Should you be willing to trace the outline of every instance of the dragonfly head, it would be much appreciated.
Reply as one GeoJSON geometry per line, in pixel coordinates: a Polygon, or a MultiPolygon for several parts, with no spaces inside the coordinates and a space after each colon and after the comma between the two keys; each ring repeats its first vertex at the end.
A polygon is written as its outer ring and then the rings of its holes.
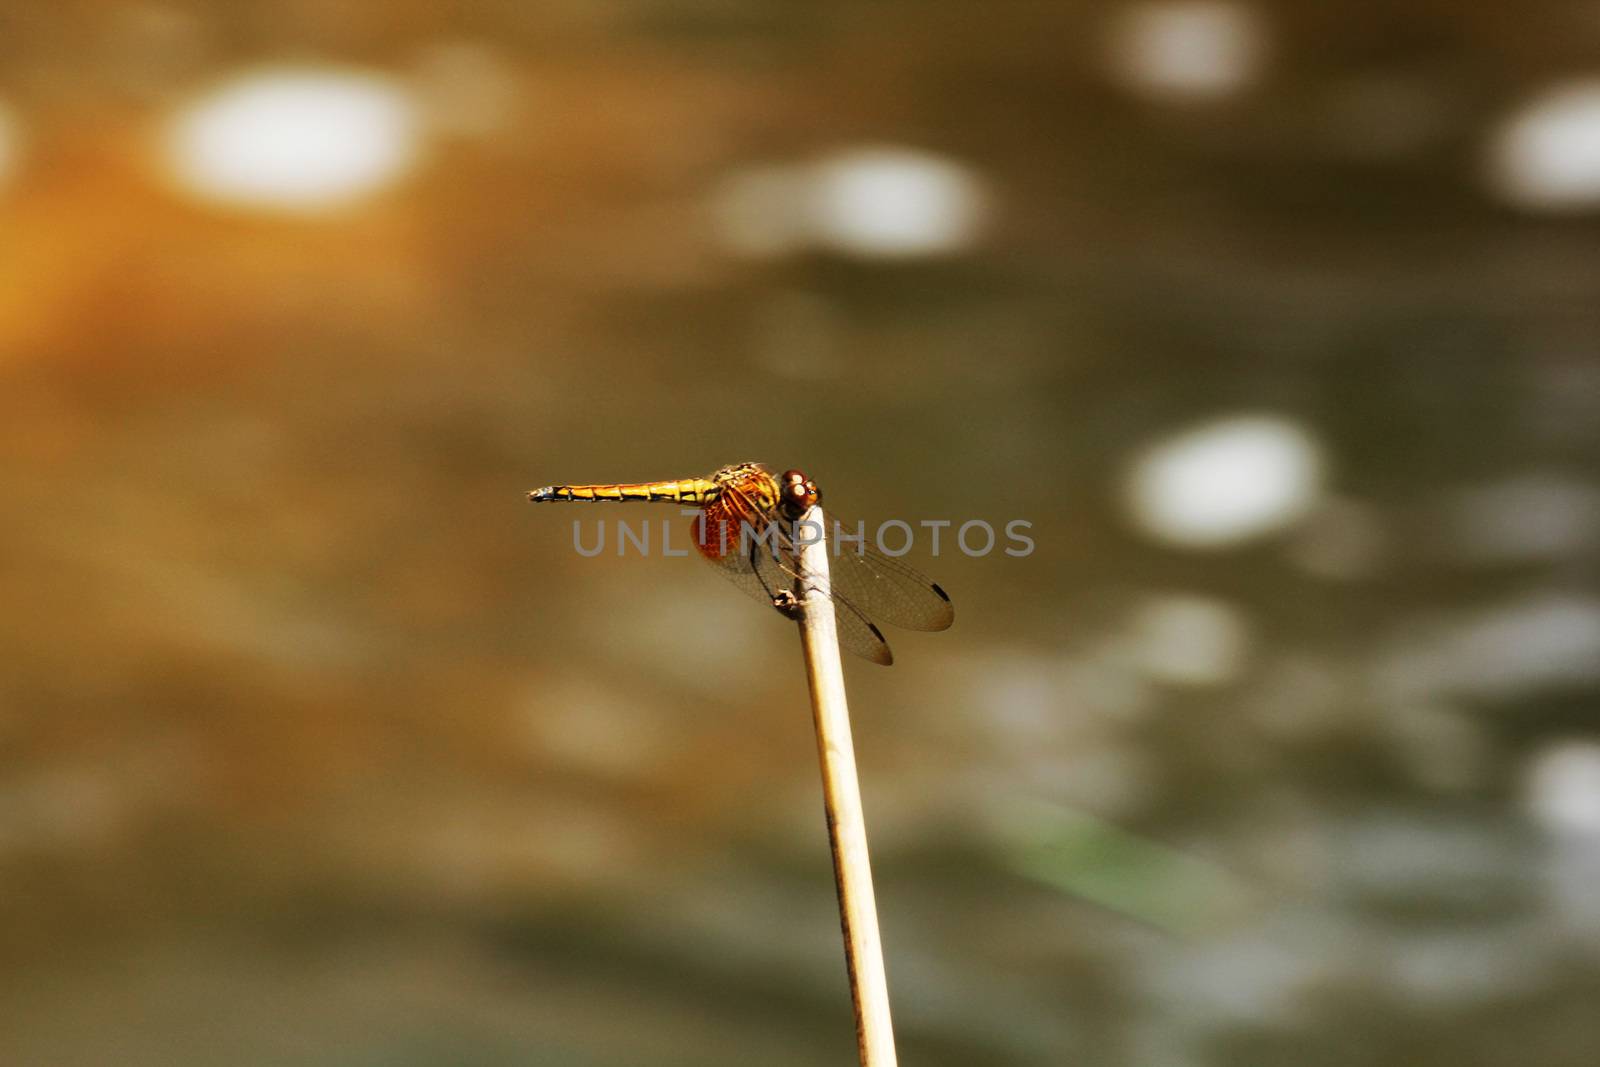
{"type": "Polygon", "coordinates": [[[784,472],[780,479],[780,502],[785,513],[792,517],[797,518],[812,506],[820,502],[821,494],[814,481],[798,470],[791,469],[784,472]]]}

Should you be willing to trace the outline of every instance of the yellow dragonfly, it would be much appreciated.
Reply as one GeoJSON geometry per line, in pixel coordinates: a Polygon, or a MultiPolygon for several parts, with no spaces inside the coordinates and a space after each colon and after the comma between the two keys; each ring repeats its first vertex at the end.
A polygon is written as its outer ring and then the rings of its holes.
{"type": "MultiPolygon", "coordinates": [[[[691,521],[697,549],[740,588],[793,618],[799,546],[818,535],[797,526],[801,516],[821,498],[814,482],[796,469],[777,475],[758,463],[742,463],[723,467],[707,477],[654,482],[547,486],[528,493],[531,502],[641,502],[670,503],[699,510],[691,521]]],[[[954,608],[946,591],[919,572],[876,547],[868,533],[828,513],[829,587],[821,591],[833,601],[841,643],[854,653],[882,666],[893,663],[893,656],[876,620],[920,631],[941,631],[953,624],[954,608]]]]}

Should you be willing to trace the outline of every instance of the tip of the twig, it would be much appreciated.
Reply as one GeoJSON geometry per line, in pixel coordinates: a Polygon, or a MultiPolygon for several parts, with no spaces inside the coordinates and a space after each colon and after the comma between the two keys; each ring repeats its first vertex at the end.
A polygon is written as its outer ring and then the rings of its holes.
{"type": "Polygon", "coordinates": [[[548,501],[553,498],[553,487],[542,487],[528,492],[527,497],[530,502],[539,502],[548,501]]]}

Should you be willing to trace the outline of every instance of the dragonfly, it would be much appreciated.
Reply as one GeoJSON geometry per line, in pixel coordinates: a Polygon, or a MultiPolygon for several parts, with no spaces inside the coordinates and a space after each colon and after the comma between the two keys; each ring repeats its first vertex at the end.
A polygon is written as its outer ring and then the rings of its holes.
{"type": "Polygon", "coordinates": [[[791,619],[796,617],[799,548],[823,532],[829,552],[830,582],[817,590],[833,602],[841,645],[853,653],[880,665],[891,665],[894,657],[877,621],[919,631],[943,631],[954,622],[954,607],[943,588],[900,560],[881,551],[867,530],[828,514],[828,530],[804,529],[800,518],[822,498],[814,482],[797,469],[777,475],[759,462],[726,465],[708,476],[655,482],[545,486],[527,494],[531,502],[643,502],[675,504],[696,511],[691,520],[695,548],[736,585],[791,619]]]}

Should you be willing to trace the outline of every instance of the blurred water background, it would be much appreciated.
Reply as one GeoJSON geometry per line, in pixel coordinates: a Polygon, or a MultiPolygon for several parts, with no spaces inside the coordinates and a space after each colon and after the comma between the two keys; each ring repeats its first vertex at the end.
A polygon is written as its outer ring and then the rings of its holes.
{"type": "Polygon", "coordinates": [[[702,0],[123,2],[4,0],[0,20],[0,1057],[7,1067],[848,1064],[853,1046],[805,692],[793,632],[691,559],[574,554],[569,513],[525,505],[536,484],[696,475],[737,459],[804,467],[852,517],[1032,522],[1033,555],[922,558],[959,606],[949,634],[897,636],[898,666],[849,665],[903,1063],[925,1066],[1586,1065],[1600,1060],[1600,606],[1595,552],[1600,505],[1600,5],[1570,2],[821,2],[702,0]]]}

